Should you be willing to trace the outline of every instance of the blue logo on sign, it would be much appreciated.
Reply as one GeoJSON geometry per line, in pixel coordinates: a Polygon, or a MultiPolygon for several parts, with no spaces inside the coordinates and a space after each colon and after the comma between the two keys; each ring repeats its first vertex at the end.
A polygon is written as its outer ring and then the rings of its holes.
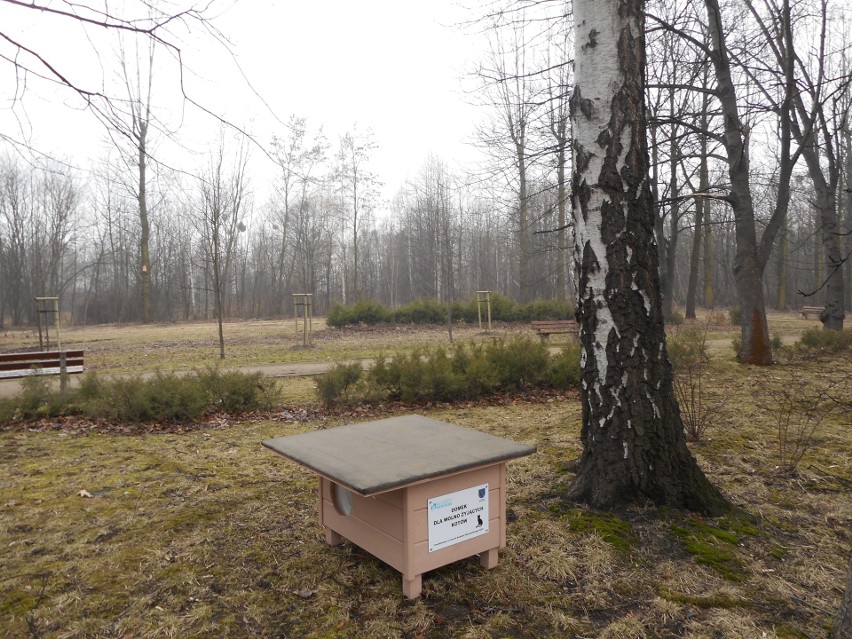
{"type": "Polygon", "coordinates": [[[484,498],[486,493],[486,489],[484,488],[480,488],[478,491],[478,495],[480,499],[483,499],[484,498]]]}
{"type": "Polygon", "coordinates": [[[447,507],[452,505],[452,499],[443,499],[434,501],[430,504],[430,509],[433,510],[447,507]]]}

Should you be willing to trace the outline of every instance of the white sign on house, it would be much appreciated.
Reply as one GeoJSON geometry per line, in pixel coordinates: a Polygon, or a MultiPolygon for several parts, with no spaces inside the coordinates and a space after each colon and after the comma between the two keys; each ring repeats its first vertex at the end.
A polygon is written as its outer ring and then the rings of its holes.
{"type": "Polygon", "coordinates": [[[489,528],[489,488],[488,483],[433,498],[428,500],[428,551],[432,552],[487,533],[489,528]]]}

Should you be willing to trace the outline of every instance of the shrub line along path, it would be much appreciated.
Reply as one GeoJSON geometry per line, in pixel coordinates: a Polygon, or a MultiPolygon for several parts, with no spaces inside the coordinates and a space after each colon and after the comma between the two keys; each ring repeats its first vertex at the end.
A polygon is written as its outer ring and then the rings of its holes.
{"type": "MultiPolygon", "coordinates": [[[[369,357],[369,359],[329,361],[297,362],[259,365],[237,366],[222,365],[225,370],[236,370],[246,373],[261,373],[264,377],[277,378],[283,378],[318,375],[324,373],[336,365],[358,362],[365,368],[373,364],[375,360],[369,357]]],[[[0,399],[12,398],[20,392],[22,385],[22,379],[0,379],[0,399]]],[[[145,371],[137,373],[97,373],[104,378],[138,376],[142,378],[150,378],[156,375],[155,371],[145,371]]],[[[83,375],[73,375],[69,377],[70,386],[78,385],[83,375]]],[[[53,375],[45,377],[58,387],[60,377],[53,375]]],[[[181,369],[172,371],[178,375],[191,373],[193,369],[181,369]]]]}
{"type": "MultiPolygon", "coordinates": [[[[307,362],[295,362],[255,365],[228,366],[226,362],[222,369],[235,370],[249,374],[259,372],[265,377],[276,378],[284,378],[319,375],[324,373],[339,364],[348,364],[359,362],[365,370],[376,361],[373,357],[363,359],[313,361],[307,362]]],[[[12,398],[20,392],[22,385],[22,379],[0,379],[0,399],[12,398]]],[[[153,377],[157,371],[150,370],[137,373],[97,373],[104,378],[138,376],[144,379],[153,377]]],[[[69,380],[69,387],[78,386],[83,375],[70,375],[69,380]]],[[[191,373],[193,369],[179,369],[171,371],[179,375],[191,373]]],[[[59,383],[59,377],[55,375],[45,377],[58,387],[59,383]]],[[[550,346],[551,355],[560,352],[561,346],[550,346]]]]}

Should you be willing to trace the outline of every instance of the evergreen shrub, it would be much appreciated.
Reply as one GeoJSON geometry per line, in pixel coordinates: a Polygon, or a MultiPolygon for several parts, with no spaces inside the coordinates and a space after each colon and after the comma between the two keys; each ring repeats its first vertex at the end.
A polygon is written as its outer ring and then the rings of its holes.
{"type": "Polygon", "coordinates": [[[551,386],[558,389],[565,389],[575,387],[579,387],[581,380],[580,353],[580,345],[576,342],[569,342],[563,346],[561,352],[557,355],[551,355],[551,361],[548,373],[548,381],[551,386]]]}
{"type": "MultiPolygon", "coordinates": [[[[327,315],[327,325],[333,327],[361,325],[374,325],[382,323],[437,325],[447,322],[447,303],[434,299],[420,299],[394,309],[387,309],[381,303],[374,301],[362,301],[349,305],[334,304],[327,315]]],[[[571,319],[574,315],[574,307],[567,302],[556,300],[537,300],[524,304],[518,304],[506,296],[494,292],[491,297],[491,321],[513,322],[520,321],[571,319]]],[[[480,311],[483,322],[487,321],[487,311],[484,305],[479,309],[475,298],[464,302],[456,301],[451,304],[452,318],[454,322],[478,323],[480,311]]]]}
{"type": "Polygon", "coordinates": [[[742,311],[740,307],[734,307],[730,308],[728,313],[731,324],[741,326],[742,322],[742,311]]]}
{"type": "Polygon", "coordinates": [[[361,300],[352,305],[335,304],[329,311],[326,322],[328,326],[337,327],[362,324],[374,325],[391,321],[391,316],[381,303],[369,300],[361,300]]]}
{"type": "Polygon", "coordinates": [[[215,408],[230,413],[240,413],[271,408],[273,402],[275,381],[265,377],[260,372],[248,373],[237,371],[224,371],[216,367],[209,367],[195,373],[208,394],[208,408],[215,408]]]}
{"type": "Polygon", "coordinates": [[[361,364],[356,362],[349,364],[338,364],[326,373],[317,377],[317,395],[326,406],[330,406],[343,403],[348,403],[353,396],[356,388],[361,378],[363,371],[361,364]]]}
{"type": "Polygon", "coordinates": [[[580,379],[579,344],[568,343],[558,355],[551,355],[546,345],[529,337],[517,337],[509,340],[496,340],[486,343],[456,343],[449,348],[441,346],[395,354],[391,357],[380,356],[366,372],[364,379],[348,377],[341,367],[336,367],[319,378],[317,386],[318,399],[326,406],[355,401],[378,401],[389,399],[415,403],[434,401],[448,402],[470,400],[502,391],[513,391],[539,387],[567,388],[578,384],[580,379]]]}
{"type": "Polygon", "coordinates": [[[823,352],[828,352],[830,353],[843,351],[852,347],[852,330],[846,329],[841,331],[827,330],[816,328],[805,331],[802,335],[797,345],[798,349],[806,353],[823,352]]]}
{"type": "Polygon", "coordinates": [[[685,320],[684,315],[680,311],[676,310],[672,310],[671,314],[666,320],[666,324],[675,326],[683,324],[685,320]]]}
{"type": "Polygon", "coordinates": [[[263,379],[260,373],[246,373],[210,368],[185,375],[157,371],[152,378],[136,376],[104,378],[94,373],[85,373],[78,387],[63,393],[44,377],[28,377],[23,380],[21,393],[15,398],[1,403],[0,415],[21,419],[33,419],[72,414],[128,422],[162,421],[167,422],[186,422],[201,418],[208,411],[219,410],[235,413],[268,408],[274,403],[274,381],[263,379]]]}
{"type": "Polygon", "coordinates": [[[447,314],[447,309],[446,304],[434,299],[426,299],[422,300],[417,300],[388,313],[389,317],[396,323],[401,324],[440,324],[446,322],[447,314]]]}

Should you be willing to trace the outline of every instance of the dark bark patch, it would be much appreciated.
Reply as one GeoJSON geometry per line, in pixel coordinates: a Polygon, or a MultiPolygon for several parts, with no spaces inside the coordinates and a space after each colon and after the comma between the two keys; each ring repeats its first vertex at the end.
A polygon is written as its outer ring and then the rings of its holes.
{"type": "MultiPolygon", "coordinates": [[[[621,258],[626,257],[626,251],[622,251],[619,246],[611,246],[618,241],[617,239],[624,229],[626,224],[623,209],[610,201],[603,201],[601,212],[602,212],[601,233],[603,242],[609,247],[608,252],[612,253],[614,248],[616,253],[621,253],[621,258]]],[[[610,269],[610,273],[623,271],[622,267],[617,269],[610,269]]],[[[619,255],[614,257],[619,260],[619,255]]],[[[619,245],[623,243],[618,242],[619,245]]],[[[611,259],[610,262],[615,261],[611,259]]]]}
{"type": "Polygon", "coordinates": [[[592,29],[588,35],[588,41],[582,45],[583,50],[596,47],[597,43],[597,36],[601,34],[594,29],[592,29]]]}
{"type": "Polygon", "coordinates": [[[569,101],[569,110],[571,115],[576,119],[578,119],[577,113],[582,113],[587,119],[591,119],[593,114],[593,103],[591,100],[582,98],[580,87],[576,87],[569,101]]]}
{"type": "Polygon", "coordinates": [[[577,172],[582,173],[588,168],[590,160],[593,156],[592,152],[587,152],[579,142],[575,141],[574,145],[576,166],[577,172]]]}
{"type": "Polygon", "coordinates": [[[638,2],[638,0],[620,0],[618,7],[618,14],[621,19],[630,19],[636,16],[640,16],[642,11],[642,3],[638,2]]]}
{"type": "Polygon", "coordinates": [[[750,363],[761,365],[767,365],[772,363],[771,350],[769,344],[768,336],[764,334],[760,311],[756,308],[752,311],[751,325],[751,334],[750,363]]]}
{"type": "Polygon", "coordinates": [[[588,216],[588,205],[591,195],[591,190],[585,181],[585,180],[577,184],[576,179],[580,174],[576,172],[574,182],[572,185],[573,197],[575,198],[581,214],[584,221],[586,221],[588,216]]]}

